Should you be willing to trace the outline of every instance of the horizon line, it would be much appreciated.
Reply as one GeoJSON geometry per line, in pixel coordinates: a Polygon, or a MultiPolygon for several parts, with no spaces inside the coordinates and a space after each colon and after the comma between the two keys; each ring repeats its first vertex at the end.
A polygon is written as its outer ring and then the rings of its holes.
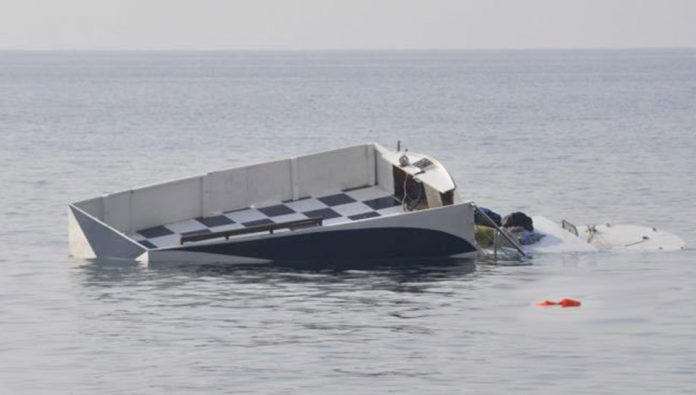
{"type": "Polygon", "coordinates": [[[298,52],[413,52],[441,52],[492,51],[550,51],[591,50],[696,50],[696,46],[630,46],[628,47],[525,47],[521,48],[509,47],[452,48],[333,48],[219,48],[215,49],[211,48],[188,49],[182,48],[36,48],[32,49],[0,48],[0,52],[298,52]]]}

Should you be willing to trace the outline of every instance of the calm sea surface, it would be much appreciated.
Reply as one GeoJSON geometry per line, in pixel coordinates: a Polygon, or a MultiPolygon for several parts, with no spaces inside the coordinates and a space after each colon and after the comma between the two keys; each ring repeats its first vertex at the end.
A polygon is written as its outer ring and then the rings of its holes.
{"type": "Polygon", "coordinates": [[[176,268],[75,260],[67,257],[67,202],[181,176],[370,141],[393,147],[399,138],[410,150],[432,154],[446,165],[458,183],[462,196],[503,213],[516,210],[582,224],[608,222],[652,225],[681,235],[691,247],[696,241],[696,49],[618,51],[343,52],[307,53],[0,53],[0,349],[0,394],[80,393],[344,393],[454,394],[467,393],[694,393],[696,389],[696,250],[658,254],[567,254],[537,256],[525,265],[467,261],[362,270],[301,271],[288,269],[211,266],[176,268]],[[583,300],[580,309],[540,309],[534,302],[568,296],[583,300]]]}

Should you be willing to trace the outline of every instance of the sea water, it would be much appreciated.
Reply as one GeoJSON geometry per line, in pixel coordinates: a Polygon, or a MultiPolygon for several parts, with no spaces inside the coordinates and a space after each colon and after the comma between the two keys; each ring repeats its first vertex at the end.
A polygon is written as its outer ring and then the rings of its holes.
{"type": "Polygon", "coordinates": [[[163,267],[68,258],[67,203],[177,177],[372,141],[394,148],[398,139],[410,150],[434,155],[451,171],[462,196],[503,214],[518,210],[578,224],[631,223],[654,226],[681,235],[691,247],[696,243],[696,50],[669,50],[393,52],[0,52],[0,379],[0,393],[394,393],[408,394],[497,393],[693,393],[696,389],[696,250],[647,254],[588,253],[539,255],[524,263],[466,262],[407,263],[373,269],[307,270],[215,266],[163,267]],[[581,308],[539,308],[534,302],[565,297],[582,300],[581,308]]]}

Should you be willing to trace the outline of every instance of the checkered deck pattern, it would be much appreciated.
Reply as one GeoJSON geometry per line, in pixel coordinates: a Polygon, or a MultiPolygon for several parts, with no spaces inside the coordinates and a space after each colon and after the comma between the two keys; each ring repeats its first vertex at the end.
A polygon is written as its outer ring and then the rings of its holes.
{"type": "Polygon", "coordinates": [[[178,245],[182,236],[223,231],[264,224],[279,223],[315,217],[322,217],[324,227],[357,220],[382,216],[395,215],[403,212],[400,202],[387,192],[378,187],[374,186],[357,189],[347,190],[337,194],[319,197],[308,197],[293,201],[289,201],[257,208],[249,208],[227,212],[215,216],[198,218],[141,230],[131,236],[135,240],[147,248],[154,248],[178,245]]]}

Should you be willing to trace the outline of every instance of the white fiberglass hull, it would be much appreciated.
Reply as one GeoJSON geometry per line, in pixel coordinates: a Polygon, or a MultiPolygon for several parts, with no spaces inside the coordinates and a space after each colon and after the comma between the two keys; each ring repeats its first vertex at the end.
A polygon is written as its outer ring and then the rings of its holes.
{"type": "Polygon", "coordinates": [[[538,242],[524,247],[526,251],[533,253],[586,252],[609,250],[619,252],[636,252],[675,251],[685,249],[686,245],[683,239],[673,234],[647,226],[629,225],[616,225],[606,224],[594,226],[577,226],[578,236],[565,229],[561,225],[541,216],[533,216],[534,229],[545,236],[538,242]]]}

